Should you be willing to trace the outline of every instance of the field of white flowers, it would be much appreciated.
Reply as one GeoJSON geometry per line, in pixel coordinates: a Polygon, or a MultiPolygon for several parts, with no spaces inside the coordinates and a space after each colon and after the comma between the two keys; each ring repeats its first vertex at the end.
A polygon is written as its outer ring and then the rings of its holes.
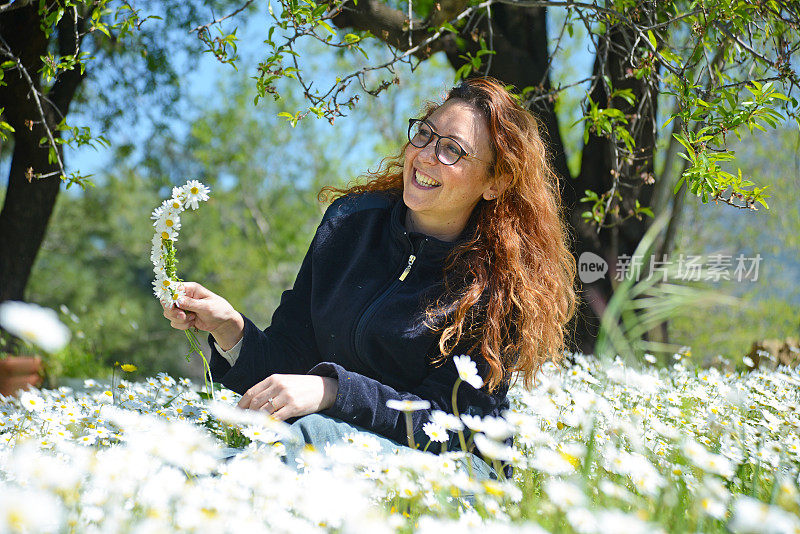
{"type": "Polygon", "coordinates": [[[739,374],[683,367],[677,354],[671,367],[638,369],[578,355],[574,366],[558,370],[549,367],[533,391],[511,388],[512,408],[505,416],[515,435],[515,449],[497,451],[509,456],[515,468],[513,480],[477,481],[455,467],[460,453],[379,455],[375,443],[361,434],[323,451],[306,450],[294,470],[280,462],[282,426],[255,414],[231,409],[237,395],[223,390],[214,404],[206,402],[197,385],[165,375],[111,386],[88,381],[79,392],[66,388],[23,393],[19,398],[0,398],[0,532],[430,532],[598,533],[715,532],[800,532],[798,473],[800,465],[799,371],[793,369],[739,374]],[[247,444],[244,452],[227,461],[219,461],[224,446],[247,444]]]}

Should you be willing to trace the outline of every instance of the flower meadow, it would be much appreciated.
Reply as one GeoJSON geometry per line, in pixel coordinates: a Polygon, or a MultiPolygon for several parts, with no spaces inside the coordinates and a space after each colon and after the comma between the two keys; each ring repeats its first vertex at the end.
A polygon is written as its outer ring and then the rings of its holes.
{"type": "Polygon", "coordinates": [[[263,414],[234,409],[238,395],[222,389],[211,403],[192,381],[164,376],[104,385],[88,379],[79,391],[67,388],[24,392],[17,398],[0,398],[0,532],[240,532],[249,527],[258,532],[512,532],[517,533],[800,532],[798,469],[800,462],[799,372],[794,368],[737,373],[683,366],[678,353],[668,368],[639,368],[577,354],[569,367],[547,366],[533,390],[511,387],[512,408],[499,420],[437,413],[430,432],[449,433],[460,427],[485,455],[514,464],[511,479],[475,480],[459,466],[464,454],[456,450],[437,455],[407,449],[399,454],[380,454],[373,437],[358,433],[323,450],[304,449],[295,467],[281,462],[286,426],[263,414]],[[242,452],[228,459],[221,459],[227,446],[243,447],[242,452]],[[510,432],[515,436],[513,448],[499,441],[510,432]]]}

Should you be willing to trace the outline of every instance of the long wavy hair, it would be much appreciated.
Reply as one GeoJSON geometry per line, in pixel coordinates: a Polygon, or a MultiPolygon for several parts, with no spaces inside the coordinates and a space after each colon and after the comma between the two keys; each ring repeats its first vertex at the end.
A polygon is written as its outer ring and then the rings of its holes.
{"type": "MultiPolygon", "coordinates": [[[[444,296],[427,308],[426,319],[428,326],[440,333],[439,346],[442,360],[459,344],[474,356],[480,355],[490,367],[485,386],[492,393],[515,373],[529,389],[542,365],[549,360],[557,363],[564,356],[566,325],[575,312],[578,300],[574,286],[576,271],[575,260],[569,249],[570,237],[565,223],[557,176],[550,163],[538,120],[518,103],[499,81],[485,77],[467,79],[451,90],[442,103],[427,103],[423,118],[427,118],[443,103],[452,99],[462,100],[476,107],[485,118],[495,159],[489,170],[489,180],[508,179],[508,184],[496,200],[480,200],[471,217],[476,223],[475,232],[453,250],[446,261],[444,296]]],[[[389,192],[402,196],[405,146],[398,155],[384,159],[378,169],[365,174],[366,182],[344,188],[326,187],[320,193],[320,199],[375,191],[389,192]]]]}

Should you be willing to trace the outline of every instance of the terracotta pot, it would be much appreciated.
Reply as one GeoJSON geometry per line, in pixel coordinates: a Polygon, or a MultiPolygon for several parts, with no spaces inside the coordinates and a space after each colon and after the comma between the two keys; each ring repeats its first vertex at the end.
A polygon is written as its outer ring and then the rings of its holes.
{"type": "Polygon", "coordinates": [[[32,387],[39,387],[42,383],[42,377],[43,369],[41,357],[35,356],[9,356],[0,360],[0,394],[5,395],[12,395],[21,389],[26,390],[32,387]]]}

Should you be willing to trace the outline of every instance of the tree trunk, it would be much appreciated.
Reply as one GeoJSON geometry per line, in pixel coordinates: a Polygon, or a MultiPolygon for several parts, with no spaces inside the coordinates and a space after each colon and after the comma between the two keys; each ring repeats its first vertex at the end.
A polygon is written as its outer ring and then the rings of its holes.
{"type": "Polygon", "coordinates": [[[60,187],[60,179],[58,175],[28,182],[26,175],[28,169],[33,168],[37,172],[49,173],[56,170],[54,165],[48,163],[46,148],[39,147],[36,131],[21,135],[20,128],[12,124],[16,130],[14,149],[5,200],[0,216],[0,300],[21,300],[36,257],[41,245],[60,187]]]}
{"type": "MultiPolygon", "coordinates": [[[[47,95],[48,99],[40,99],[41,113],[36,103],[28,80],[18,70],[6,70],[5,77],[6,86],[0,88],[0,107],[4,107],[4,116],[14,129],[14,146],[8,184],[0,218],[0,300],[22,300],[38,252],[42,244],[61,184],[58,165],[49,161],[49,148],[47,144],[41,145],[40,140],[48,136],[41,118],[42,111],[54,138],[60,137],[55,127],[68,112],[69,106],[83,76],[78,70],[63,73],[54,83],[47,95]],[[46,175],[55,174],[39,179],[33,175],[46,175]]],[[[41,30],[37,6],[27,6],[0,15],[0,35],[16,57],[20,59],[37,90],[41,90],[40,71],[42,64],[41,56],[46,54],[49,42],[41,30]]],[[[74,21],[66,16],[58,29],[58,34],[75,35],[74,21]]],[[[76,43],[68,38],[59,41],[59,53],[63,55],[73,53],[76,43]]]]}

